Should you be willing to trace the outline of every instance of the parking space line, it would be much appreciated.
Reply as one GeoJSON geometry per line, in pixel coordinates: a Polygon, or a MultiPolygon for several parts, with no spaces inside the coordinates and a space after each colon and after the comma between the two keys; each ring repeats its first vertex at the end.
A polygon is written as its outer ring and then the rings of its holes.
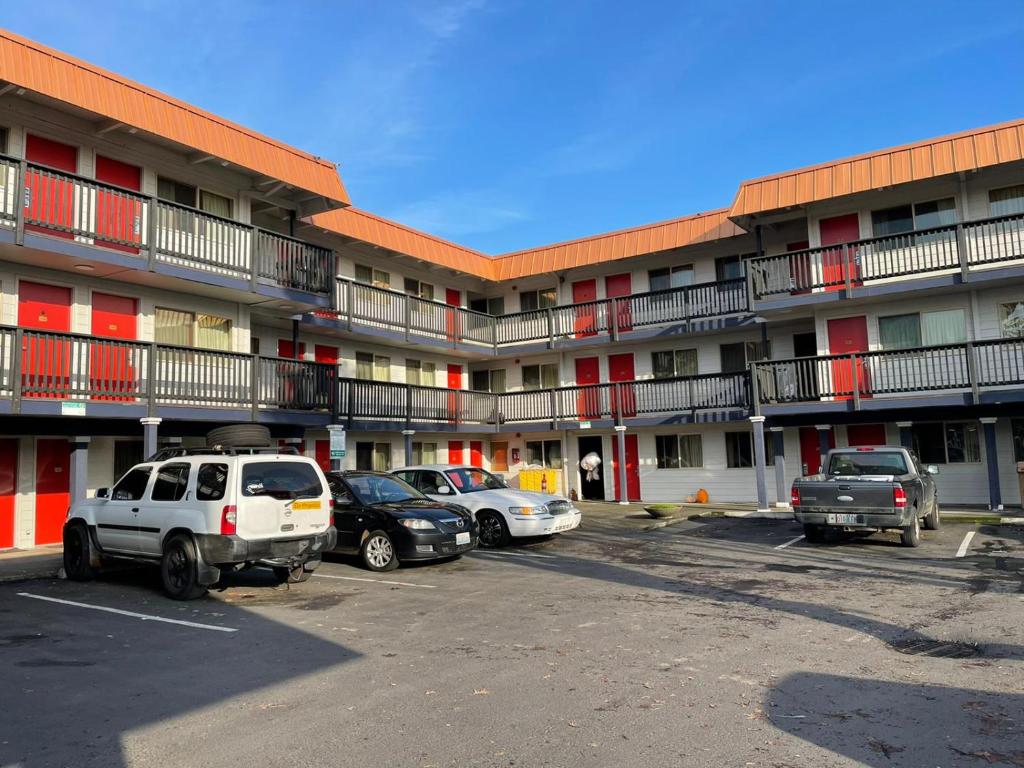
{"type": "Polygon", "coordinates": [[[313,576],[323,578],[382,584],[397,586],[431,589],[436,588],[436,585],[417,584],[413,583],[387,580],[345,576],[334,575],[318,573],[314,573],[313,576]]]}
{"type": "Polygon", "coordinates": [[[969,547],[971,541],[977,532],[973,530],[966,533],[955,555],[956,558],[961,558],[965,556],[969,547]]]}
{"type": "Polygon", "coordinates": [[[19,592],[18,596],[70,606],[95,610],[136,618],[146,621],[152,621],[208,630],[231,633],[238,631],[234,628],[206,624],[145,614],[109,607],[90,604],[39,595],[31,593],[19,592]]]}
{"type": "Polygon", "coordinates": [[[782,550],[804,539],[806,535],[801,535],[796,537],[791,540],[776,546],[772,549],[778,550],[782,550]]]}

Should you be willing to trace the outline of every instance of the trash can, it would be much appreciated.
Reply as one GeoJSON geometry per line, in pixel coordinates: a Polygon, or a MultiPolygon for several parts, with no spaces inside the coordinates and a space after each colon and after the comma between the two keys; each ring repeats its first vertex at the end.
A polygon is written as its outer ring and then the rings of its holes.
{"type": "Polygon", "coordinates": [[[558,494],[558,479],[559,471],[550,469],[524,469],[519,472],[519,486],[521,490],[558,494]]]}

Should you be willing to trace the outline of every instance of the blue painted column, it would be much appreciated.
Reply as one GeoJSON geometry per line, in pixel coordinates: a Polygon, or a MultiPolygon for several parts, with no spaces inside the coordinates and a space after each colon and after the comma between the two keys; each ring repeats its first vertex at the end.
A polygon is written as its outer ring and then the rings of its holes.
{"type": "Polygon", "coordinates": [[[87,494],[88,482],[88,452],[90,437],[82,436],[76,436],[71,439],[70,474],[70,499],[72,503],[86,499],[87,494]]]}
{"type": "Polygon", "coordinates": [[[787,505],[789,501],[786,484],[785,449],[784,432],[782,427],[771,427],[770,431],[772,439],[773,449],[775,464],[775,476],[777,500],[777,506],[787,505]]]}
{"type": "Polygon", "coordinates": [[[908,450],[913,450],[912,428],[912,422],[897,422],[896,425],[899,431],[899,438],[900,446],[908,450]]]}
{"type": "Polygon", "coordinates": [[[755,466],[758,512],[770,512],[767,497],[766,470],[766,460],[764,440],[764,416],[751,416],[750,420],[753,430],[752,438],[753,442],[755,466]]]}
{"type": "Polygon", "coordinates": [[[1003,509],[1001,498],[997,448],[995,428],[997,419],[993,417],[980,418],[983,427],[988,477],[990,503],[989,508],[994,511],[999,511],[1003,509]]]}

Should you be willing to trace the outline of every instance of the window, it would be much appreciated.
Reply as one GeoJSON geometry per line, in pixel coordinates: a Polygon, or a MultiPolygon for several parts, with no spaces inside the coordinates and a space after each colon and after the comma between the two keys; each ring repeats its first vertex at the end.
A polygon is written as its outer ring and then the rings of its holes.
{"type": "Polygon", "coordinates": [[[433,285],[410,278],[404,278],[404,290],[407,295],[414,296],[427,300],[434,300],[434,289],[433,285]]]}
{"type": "Polygon", "coordinates": [[[199,190],[199,209],[207,213],[223,218],[232,218],[232,205],[233,201],[229,198],[203,190],[199,190]]]}
{"type": "Polygon", "coordinates": [[[179,463],[175,464],[167,464],[159,468],[151,495],[151,501],[180,501],[184,496],[187,488],[190,468],[188,464],[179,463]]]}
{"type": "Polygon", "coordinates": [[[504,314],[504,297],[481,298],[474,298],[469,300],[469,308],[473,311],[496,316],[504,314]]]}
{"type": "Polygon", "coordinates": [[[131,468],[140,463],[146,458],[143,454],[144,448],[142,441],[132,440],[117,440],[114,444],[113,478],[122,478],[131,468]]]}
{"type": "Polygon", "coordinates": [[[197,473],[196,488],[196,501],[215,501],[223,499],[225,493],[228,470],[227,464],[221,463],[201,464],[197,473]]]}
{"type": "Polygon", "coordinates": [[[156,343],[227,351],[231,350],[231,320],[211,315],[157,307],[155,311],[155,339],[156,343]]]}
{"type": "Polygon", "coordinates": [[[559,373],[557,364],[535,364],[522,366],[523,384],[523,389],[527,391],[534,391],[542,389],[551,389],[559,386],[559,373]]]}
{"type": "Polygon", "coordinates": [[[356,352],[356,377],[361,380],[368,381],[377,381],[386,382],[390,380],[391,359],[386,356],[375,355],[371,353],[356,352]]]}
{"type": "Polygon", "coordinates": [[[275,499],[288,500],[320,496],[324,491],[323,486],[313,465],[303,462],[258,461],[242,464],[241,485],[242,495],[246,497],[261,496],[269,496],[275,499]]]}
{"type": "Polygon", "coordinates": [[[736,373],[746,371],[750,362],[765,359],[770,359],[770,343],[749,341],[720,345],[720,361],[722,373],[736,373]]]}
{"type": "Polygon", "coordinates": [[[196,207],[197,199],[197,190],[195,186],[187,184],[163,177],[158,177],[158,184],[157,195],[159,199],[174,203],[191,207],[196,207]]]}
{"type": "Polygon", "coordinates": [[[682,349],[678,350],[657,351],[652,352],[652,366],[654,379],[673,378],[671,377],[696,375],[698,371],[697,356],[697,349],[682,349]]]}
{"type": "Polygon", "coordinates": [[[110,497],[115,501],[137,501],[143,498],[151,472],[152,467],[139,467],[129,471],[115,486],[110,497]]]}
{"type": "Polygon", "coordinates": [[[879,318],[879,326],[880,342],[883,350],[904,349],[917,347],[921,346],[921,338],[919,316],[915,314],[902,315],[879,318]]]}
{"type": "Polygon", "coordinates": [[[1004,216],[1024,214],[1024,184],[989,191],[989,215],[994,216],[1004,216]]]}
{"type": "Polygon", "coordinates": [[[450,487],[444,476],[440,472],[424,471],[418,473],[416,489],[425,494],[438,494],[439,489],[443,488],[450,487]]]}
{"type": "Polygon", "coordinates": [[[480,370],[472,372],[472,379],[471,388],[475,391],[495,393],[504,393],[506,390],[506,371],[503,369],[494,369],[492,370],[480,370]]]}
{"type": "Polygon", "coordinates": [[[1017,338],[1024,337],[1024,301],[1000,304],[999,316],[1001,335],[1006,338],[1017,338]]]}
{"type": "Polygon", "coordinates": [[[649,270],[649,290],[653,292],[691,285],[694,283],[694,265],[678,265],[670,267],[649,270]]]}
{"type": "Polygon", "coordinates": [[[883,350],[892,350],[916,348],[922,345],[930,346],[963,343],[966,339],[965,310],[958,309],[919,313],[913,313],[879,318],[879,331],[880,343],[883,350]]]}
{"type": "Polygon", "coordinates": [[[975,421],[974,422],[916,423],[912,425],[913,449],[923,464],[972,463],[981,462],[979,426],[975,421]]]}
{"type": "Polygon", "coordinates": [[[945,198],[940,200],[897,206],[872,212],[872,233],[877,237],[900,234],[915,230],[935,228],[955,224],[957,219],[954,198],[945,198]]]}
{"type": "MultiPolygon", "coordinates": [[[[727,468],[749,468],[754,466],[753,432],[726,432],[727,468]]],[[[765,458],[767,466],[774,466],[774,455],[772,442],[769,435],[765,432],[765,458]]]]}
{"type": "Polygon", "coordinates": [[[703,466],[702,441],[700,434],[690,434],[688,435],[655,435],[657,468],[698,468],[703,466]]]}
{"type": "Polygon", "coordinates": [[[553,288],[524,291],[520,293],[520,308],[522,312],[549,308],[557,306],[557,288],[553,288]]]}
{"type": "Polygon", "coordinates": [[[373,470],[379,472],[389,472],[391,469],[391,447],[390,443],[374,443],[373,448],[373,470]]]}
{"type": "Polygon", "coordinates": [[[437,445],[435,442],[413,442],[412,447],[412,465],[427,465],[436,463],[437,445]]]}
{"type": "Polygon", "coordinates": [[[390,273],[367,266],[357,264],[355,267],[355,278],[356,282],[381,288],[390,289],[390,273]]]}
{"type": "Polygon", "coordinates": [[[537,465],[552,469],[562,469],[563,464],[562,459],[561,444],[560,440],[546,440],[542,441],[527,441],[525,445],[527,462],[528,465],[537,465]]]}
{"type": "Polygon", "coordinates": [[[250,354],[259,355],[260,351],[260,339],[255,336],[250,336],[250,354]]]}
{"type": "Polygon", "coordinates": [[[435,374],[437,369],[434,362],[424,362],[413,359],[406,359],[406,383],[415,385],[430,386],[435,386],[436,382],[435,374]]]}
{"type": "Polygon", "coordinates": [[[735,256],[719,257],[715,261],[716,280],[720,282],[744,277],[745,273],[743,257],[736,255],[735,256]]]}

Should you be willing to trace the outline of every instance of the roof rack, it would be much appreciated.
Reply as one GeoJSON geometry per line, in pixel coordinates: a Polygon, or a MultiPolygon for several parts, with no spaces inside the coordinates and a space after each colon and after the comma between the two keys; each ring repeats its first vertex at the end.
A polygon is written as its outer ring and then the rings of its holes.
{"type": "Polygon", "coordinates": [[[181,447],[161,449],[146,460],[150,462],[158,462],[180,457],[209,455],[220,456],[259,455],[263,454],[272,455],[299,455],[299,451],[295,447],[289,446],[280,447],[260,446],[246,447],[242,446],[232,447],[209,446],[191,448],[181,447]]]}

